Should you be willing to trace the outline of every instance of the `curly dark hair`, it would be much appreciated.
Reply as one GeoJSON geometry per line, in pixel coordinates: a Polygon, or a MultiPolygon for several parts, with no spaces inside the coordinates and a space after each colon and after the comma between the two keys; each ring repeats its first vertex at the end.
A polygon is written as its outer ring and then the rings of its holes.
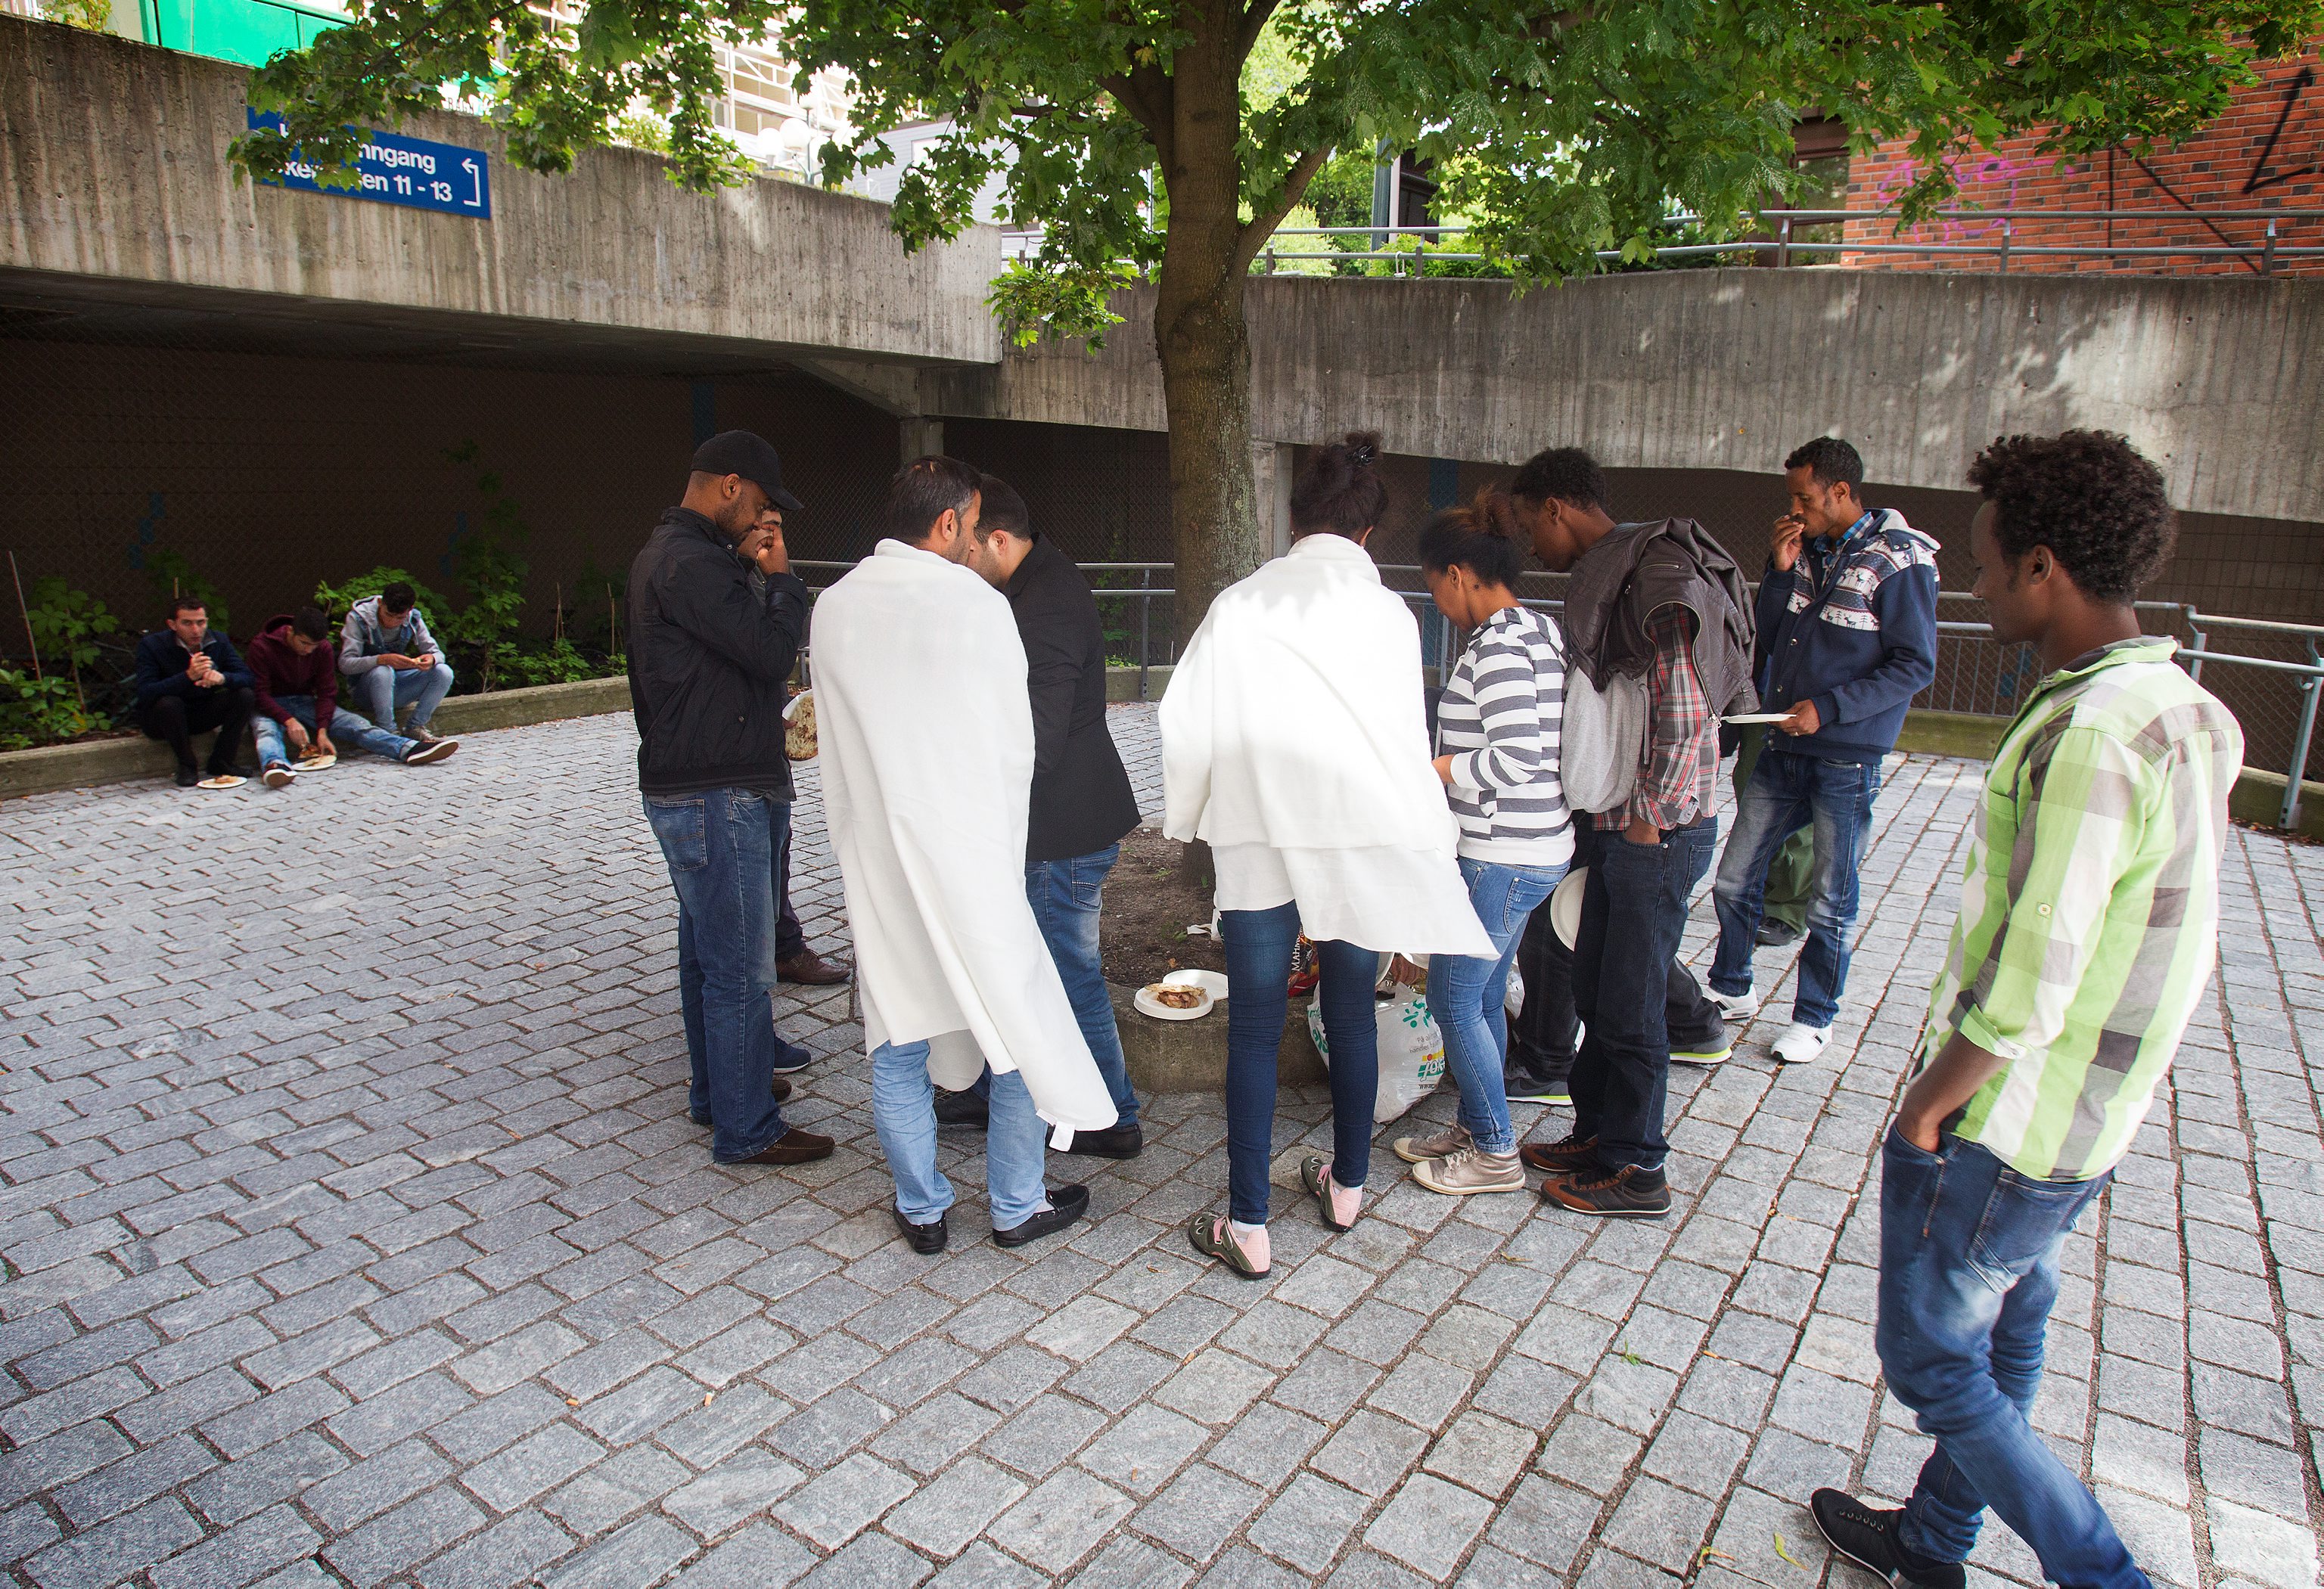
{"type": "Polygon", "coordinates": [[[1456,566],[1465,567],[1484,583],[1514,589],[1524,570],[1526,537],[1515,520],[1508,495],[1486,488],[1480,491],[1471,504],[1440,510],[1423,527],[1418,544],[1419,565],[1429,574],[1443,574],[1456,566]]]}
{"type": "Polygon", "coordinates": [[[2015,559],[2037,546],[2047,547],[2080,591],[2094,600],[2127,605],[2168,560],[2175,543],[2176,516],[2168,501],[2163,473],[2118,434],[2097,430],[2068,430],[2055,436],[2012,436],[1998,438],[1974,459],[1968,478],[1994,506],[1993,529],[2002,551],[2015,559]]]}
{"type": "Polygon", "coordinates": [[[1585,450],[1574,447],[1545,449],[1526,461],[1508,488],[1509,495],[1536,504],[1554,499],[1579,508],[1595,507],[1605,511],[1609,502],[1607,484],[1602,470],[1585,450]]]}
{"type": "Polygon", "coordinates": [[[1378,525],[1387,508],[1388,492],[1376,470],[1382,449],[1381,436],[1372,432],[1350,432],[1342,441],[1314,448],[1295,480],[1289,502],[1291,525],[1296,535],[1331,531],[1351,538],[1378,525]]]}
{"type": "Polygon", "coordinates": [[[1858,451],[1844,439],[1828,436],[1818,437],[1794,449],[1784,461],[1784,470],[1805,467],[1811,470],[1813,480],[1827,489],[1842,482],[1849,485],[1852,493],[1860,497],[1865,471],[1858,451]]]}

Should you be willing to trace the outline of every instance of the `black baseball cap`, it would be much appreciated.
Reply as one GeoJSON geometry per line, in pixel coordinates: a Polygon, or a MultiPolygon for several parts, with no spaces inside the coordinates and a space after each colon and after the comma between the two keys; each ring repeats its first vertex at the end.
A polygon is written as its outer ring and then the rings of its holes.
{"type": "Polygon", "coordinates": [[[758,484],[774,504],[788,512],[804,512],[804,505],[782,486],[780,460],[775,448],[762,437],[748,430],[730,430],[717,435],[702,443],[692,456],[692,471],[719,476],[736,475],[758,484]]]}

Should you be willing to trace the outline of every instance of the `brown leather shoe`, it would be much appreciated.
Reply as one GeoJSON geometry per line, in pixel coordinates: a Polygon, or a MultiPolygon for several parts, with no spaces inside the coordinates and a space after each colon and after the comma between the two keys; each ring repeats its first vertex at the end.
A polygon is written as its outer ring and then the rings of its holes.
{"type": "Polygon", "coordinates": [[[810,951],[778,962],[779,981],[805,986],[833,986],[846,983],[853,973],[846,964],[825,959],[810,951]]]}
{"type": "Polygon", "coordinates": [[[1570,1134],[1555,1144],[1527,1143],[1519,1146],[1518,1156],[1526,1166],[1552,1176],[1562,1176],[1583,1170],[1602,1174],[1596,1151],[1595,1135],[1584,1140],[1570,1134]]]}
{"type": "Polygon", "coordinates": [[[745,1159],[730,1162],[779,1165],[791,1165],[823,1160],[831,1156],[835,1148],[835,1138],[792,1127],[761,1153],[745,1159]]]}

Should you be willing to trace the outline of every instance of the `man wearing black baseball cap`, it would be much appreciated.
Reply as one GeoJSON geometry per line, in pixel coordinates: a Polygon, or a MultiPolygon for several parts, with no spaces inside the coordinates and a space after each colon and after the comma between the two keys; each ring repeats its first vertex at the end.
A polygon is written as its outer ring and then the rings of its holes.
{"type": "Polygon", "coordinates": [[[793,791],[785,749],[785,686],[807,629],[808,592],[790,570],[779,534],[760,537],[760,521],[770,505],[796,512],[802,505],[782,485],[777,450],[752,432],[730,430],[698,446],[681,504],[666,511],[631,567],[627,664],[640,742],[639,778],[646,815],[663,852],[678,901],[679,988],[691,1071],[689,1115],[712,1129],[713,1156],[721,1162],[798,1163],[830,1156],[832,1138],[787,1126],[779,1107],[790,1089],[780,1073],[802,1068],[811,1056],[776,1035],[770,1000],[777,977],[776,868],[787,837],[793,791]],[[753,591],[742,550],[746,546],[764,580],[763,595],[753,591]]]}

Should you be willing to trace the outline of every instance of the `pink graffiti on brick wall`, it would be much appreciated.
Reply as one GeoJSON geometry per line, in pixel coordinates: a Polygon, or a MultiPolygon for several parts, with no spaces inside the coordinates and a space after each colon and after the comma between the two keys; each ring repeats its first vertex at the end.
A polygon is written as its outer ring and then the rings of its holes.
{"type": "MultiPolygon", "coordinates": [[[[2006,208],[2016,207],[2020,179],[2041,178],[2053,170],[2049,160],[2021,161],[1990,152],[1973,157],[1948,157],[1942,163],[1967,201],[2006,208]]],[[[1919,174],[1918,163],[1907,158],[1873,168],[1863,192],[1881,208],[1895,203],[1919,174]]],[[[1910,235],[1923,241],[1955,242],[1992,234],[2002,224],[1998,219],[1949,219],[1926,223],[1911,229],[1910,235]]],[[[2054,167],[2059,175],[2071,175],[2075,168],[2069,163],[2054,167]]]]}

